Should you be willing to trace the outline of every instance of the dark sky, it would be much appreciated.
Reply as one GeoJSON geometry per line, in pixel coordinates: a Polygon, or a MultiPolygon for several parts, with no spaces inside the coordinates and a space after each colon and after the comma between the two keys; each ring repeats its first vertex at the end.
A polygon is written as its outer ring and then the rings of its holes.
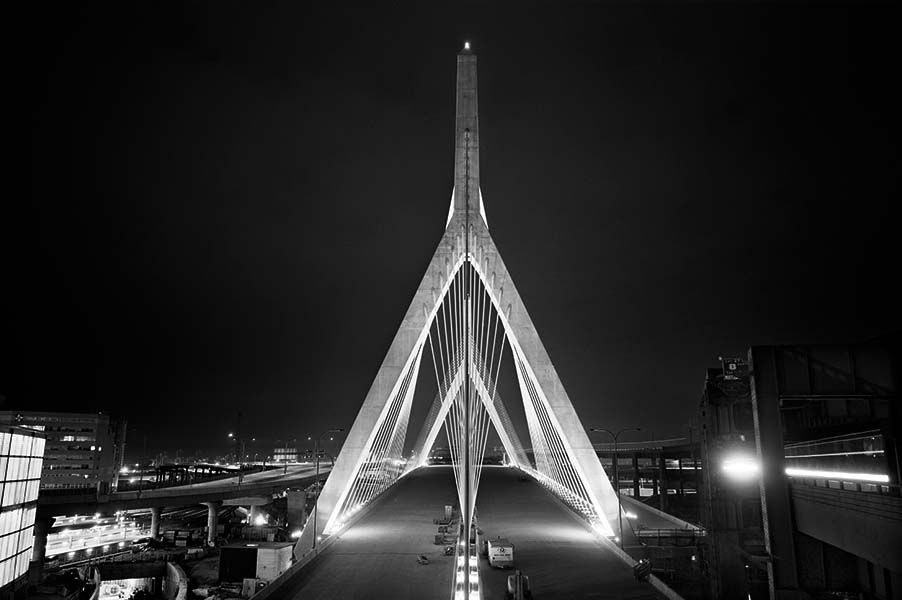
{"type": "Polygon", "coordinates": [[[614,428],[638,424],[655,436],[683,435],[700,398],[705,371],[721,355],[743,355],[752,344],[861,340],[900,328],[898,222],[893,211],[899,195],[898,13],[889,5],[769,6],[724,3],[669,6],[642,4],[398,6],[314,12],[298,3],[145,3],[45,6],[6,22],[18,51],[8,57],[7,95],[22,105],[6,118],[30,129],[28,195],[7,196],[3,256],[3,354],[0,390],[8,409],[106,410],[126,416],[152,449],[228,449],[224,438],[242,409],[245,433],[270,440],[311,435],[329,427],[350,427],[443,230],[452,184],[455,55],[466,38],[479,55],[482,187],[491,231],[584,425],[614,428]]]}

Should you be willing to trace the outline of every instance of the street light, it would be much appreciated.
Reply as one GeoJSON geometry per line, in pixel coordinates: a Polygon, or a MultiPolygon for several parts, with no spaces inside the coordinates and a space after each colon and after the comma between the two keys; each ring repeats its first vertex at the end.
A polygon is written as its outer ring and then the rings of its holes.
{"type": "Polygon", "coordinates": [[[619,435],[625,432],[636,431],[641,431],[641,428],[636,427],[634,428],[625,428],[620,430],[615,433],[610,430],[603,428],[589,428],[593,432],[601,432],[606,433],[612,437],[613,441],[613,452],[612,459],[614,470],[615,493],[616,493],[618,504],[619,538],[621,551],[623,548],[622,508],[619,485],[620,486],[618,470],[617,451],[617,444],[619,435]]]}
{"type": "Polygon", "coordinates": [[[725,476],[735,481],[742,482],[749,482],[757,479],[760,471],[760,466],[757,460],[752,456],[741,454],[734,454],[724,458],[722,462],[722,470],[725,476]]]}
{"type": "Polygon", "coordinates": [[[318,447],[319,443],[327,434],[334,433],[343,432],[344,428],[337,428],[333,429],[329,429],[324,432],[315,440],[314,450],[315,464],[315,498],[313,520],[313,536],[312,549],[315,549],[317,540],[316,527],[318,512],[318,499],[320,494],[319,481],[319,462],[318,447]]]}

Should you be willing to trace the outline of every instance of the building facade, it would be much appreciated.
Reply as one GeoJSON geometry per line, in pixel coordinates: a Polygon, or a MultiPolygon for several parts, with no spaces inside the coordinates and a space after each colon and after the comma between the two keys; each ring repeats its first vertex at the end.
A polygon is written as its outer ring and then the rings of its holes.
{"type": "Polygon", "coordinates": [[[297,447],[280,447],[273,450],[272,459],[273,462],[287,462],[294,463],[299,461],[299,452],[297,447]]]}
{"type": "Polygon", "coordinates": [[[71,413],[28,411],[1,411],[0,422],[7,424],[43,431],[46,437],[46,445],[40,487],[43,493],[77,493],[79,489],[85,493],[107,494],[116,490],[120,470],[123,465],[127,420],[100,413],[71,413]]]}
{"type": "Polygon", "coordinates": [[[703,460],[701,520],[707,531],[701,559],[709,577],[710,598],[796,599],[817,597],[887,599],[902,598],[902,460],[902,411],[900,405],[900,336],[895,335],[859,344],[758,346],[750,348],[747,358],[724,362],[723,368],[708,370],[698,421],[700,452],[703,460]]]}
{"type": "Polygon", "coordinates": [[[766,558],[759,487],[756,470],[757,460],[754,419],[749,374],[745,360],[724,360],[722,367],[708,369],[698,413],[697,438],[703,465],[699,498],[699,518],[707,533],[699,548],[700,566],[708,582],[708,598],[764,600],[768,598],[766,558]]]}
{"type": "Polygon", "coordinates": [[[23,597],[33,548],[34,527],[45,443],[44,435],[37,431],[8,426],[0,426],[0,600],[23,597]]]}
{"type": "Polygon", "coordinates": [[[760,472],[760,488],[771,598],[794,598],[807,595],[856,594],[879,599],[902,598],[902,497],[900,485],[900,440],[902,435],[899,384],[902,366],[899,334],[864,343],[836,345],[759,346],[750,348],[751,389],[760,472]]]}

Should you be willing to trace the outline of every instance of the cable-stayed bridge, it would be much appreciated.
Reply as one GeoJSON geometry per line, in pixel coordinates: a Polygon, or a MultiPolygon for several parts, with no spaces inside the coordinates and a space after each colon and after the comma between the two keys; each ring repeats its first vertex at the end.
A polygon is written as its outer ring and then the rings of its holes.
{"type": "Polygon", "coordinates": [[[467,599],[493,595],[480,587],[477,529],[489,535],[494,524],[516,515],[523,517],[514,528],[520,532],[518,556],[539,571],[584,558],[589,567],[570,584],[553,577],[564,594],[580,586],[619,585],[637,587],[638,597],[656,597],[654,592],[632,580],[628,568],[604,542],[613,535],[620,508],[615,493],[491,235],[480,183],[477,59],[468,43],[457,56],[454,186],[444,232],[356,418],[294,551],[298,564],[263,596],[350,597],[346,556],[361,569],[372,569],[372,584],[394,597],[420,591],[410,597],[450,596],[467,599]],[[448,556],[436,557],[425,579],[415,560],[399,563],[389,557],[432,554],[433,513],[452,502],[457,511],[448,556]],[[437,383],[431,405],[412,447],[408,438],[418,380],[423,374],[437,383]],[[497,388],[503,364],[512,365],[520,400],[506,406],[497,388]],[[493,430],[506,452],[506,467],[483,467],[487,442],[493,430]],[[450,467],[428,467],[428,455],[438,441],[450,449],[450,467]],[[508,410],[515,405],[525,424],[531,450],[528,455],[508,410]],[[541,546],[569,543],[567,553],[547,552],[541,546]],[[605,577],[598,578],[600,564],[608,565],[605,577]]]}

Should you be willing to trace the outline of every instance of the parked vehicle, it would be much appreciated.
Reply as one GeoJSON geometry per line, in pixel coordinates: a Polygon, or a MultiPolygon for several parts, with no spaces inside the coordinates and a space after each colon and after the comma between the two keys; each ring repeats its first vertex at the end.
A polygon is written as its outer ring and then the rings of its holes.
{"type": "Polygon", "coordinates": [[[487,550],[489,565],[496,568],[512,568],[514,564],[514,546],[509,540],[499,537],[487,540],[487,550]]]}

